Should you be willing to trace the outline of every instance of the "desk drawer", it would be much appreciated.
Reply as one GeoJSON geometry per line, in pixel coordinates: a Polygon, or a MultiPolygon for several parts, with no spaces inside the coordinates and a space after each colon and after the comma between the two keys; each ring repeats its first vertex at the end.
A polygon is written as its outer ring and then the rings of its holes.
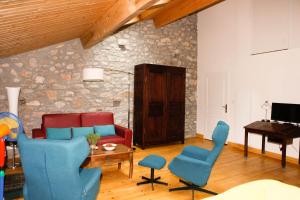
{"type": "MultiPolygon", "coordinates": [[[[276,138],[274,137],[270,137],[269,135],[268,140],[268,142],[272,143],[281,144],[282,144],[283,140],[283,139],[276,138]]],[[[293,139],[288,139],[287,141],[287,145],[292,144],[293,144],[293,139]]]]}

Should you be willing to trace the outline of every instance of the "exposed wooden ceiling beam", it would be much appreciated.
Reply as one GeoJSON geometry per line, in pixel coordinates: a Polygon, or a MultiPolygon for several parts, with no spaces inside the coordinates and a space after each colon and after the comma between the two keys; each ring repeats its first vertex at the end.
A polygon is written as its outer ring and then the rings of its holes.
{"type": "Polygon", "coordinates": [[[173,0],[168,4],[153,18],[155,26],[159,28],[172,22],[191,14],[198,11],[205,9],[222,1],[224,0],[173,0]]]}
{"type": "Polygon", "coordinates": [[[102,15],[93,25],[93,26],[80,37],[82,44],[84,48],[89,48],[103,40],[107,36],[116,31],[125,24],[132,19],[137,16],[146,9],[150,7],[160,0],[118,0],[111,8],[107,10],[107,12],[102,14],[102,15]]]}
{"type": "Polygon", "coordinates": [[[159,1],[148,9],[144,11],[144,12],[140,14],[139,19],[140,17],[140,21],[151,19],[162,10],[164,6],[168,4],[171,0],[161,0],[159,1]]]}
{"type": "Polygon", "coordinates": [[[124,25],[126,26],[136,23],[140,21],[140,17],[138,16],[133,18],[124,25]]]}
{"type": "Polygon", "coordinates": [[[125,26],[131,25],[141,21],[152,19],[165,5],[171,1],[169,0],[159,0],[159,1],[146,10],[142,12],[139,16],[135,17],[126,23],[125,26]]]}
{"type": "Polygon", "coordinates": [[[160,8],[170,2],[172,0],[160,0],[152,6],[151,5],[151,9],[156,8],[160,7],[158,8],[160,8]]]}
{"type": "Polygon", "coordinates": [[[158,8],[153,8],[152,10],[152,8],[147,10],[140,14],[139,19],[140,17],[140,21],[147,20],[151,19],[160,12],[163,8],[161,7],[156,7],[158,8]]]}

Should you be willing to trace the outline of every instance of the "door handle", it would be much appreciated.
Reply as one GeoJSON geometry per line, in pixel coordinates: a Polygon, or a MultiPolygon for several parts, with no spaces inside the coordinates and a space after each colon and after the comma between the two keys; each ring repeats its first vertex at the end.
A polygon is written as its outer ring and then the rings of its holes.
{"type": "Polygon", "coordinates": [[[225,113],[229,112],[228,111],[228,105],[226,104],[223,106],[222,106],[224,109],[225,113]]]}

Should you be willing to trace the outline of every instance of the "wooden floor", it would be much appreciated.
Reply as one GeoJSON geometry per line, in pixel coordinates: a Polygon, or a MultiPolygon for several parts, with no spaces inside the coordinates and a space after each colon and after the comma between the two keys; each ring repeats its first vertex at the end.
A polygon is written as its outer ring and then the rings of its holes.
{"type": "MultiPolygon", "coordinates": [[[[128,165],[126,162],[120,171],[117,170],[117,165],[112,167],[108,166],[102,168],[103,172],[100,189],[97,199],[102,200],[114,199],[119,200],[155,200],[159,199],[170,200],[176,199],[187,200],[191,200],[191,191],[183,191],[169,192],[168,189],[174,187],[180,187],[181,185],[176,176],[172,175],[167,166],[170,160],[181,152],[182,148],[186,145],[195,145],[206,148],[212,148],[212,142],[198,138],[191,138],[186,140],[186,144],[185,145],[179,144],[149,148],[142,150],[137,148],[134,154],[134,171],[132,179],[128,179],[128,165]],[[163,181],[168,182],[170,186],[156,185],[153,192],[150,185],[135,186],[137,182],[141,181],[141,176],[149,176],[151,170],[137,165],[138,161],[147,155],[152,153],[162,155],[167,159],[167,163],[165,167],[159,171],[155,171],[156,176],[161,176],[163,181]]],[[[242,151],[231,147],[226,146],[214,167],[206,188],[219,193],[223,192],[232,187],[250,181],[260,179],[274,179],[300,187],[300,166],[292,164],[287,164],[287,168],[283,169],[281,167],[280,161],[260,155],[250,153],[247,161],[244,159],[242,151]]],[[[210,196],[196,191],[196,199],[201,199],[210,196]]]]}
{"type": "MultiPolygon", "coordinates": [[[[156,199],[173,200],[177,199],[184,200],[191,200],[191,191],[168,192],[169,188],[182,186],[177,177],[171,174],[167,166],[170,160],[181,152],[184,146],[189,145],[195,145],[210,149],[212,146],[212,142],[198,138],[191,138],[186,140],[186,145],[178,144],[149,148],[142,150],[137,148],[134,154],[134,170],[132,179],[128,179],[128,163],[124,163],[121,170],[118,170],[118,166],[106,166],[102,167],[103,173],[99,193],[96,199],[103,200],[158,200],[156,199]],[[156,185],[153,192],[150,185],[135,186],[137,182],[141,181],[141,176],[149,176],[151,171],[147,168],[141,167],[137,165],[138,161],[147,155],[153,153],[158,154],[163,156],[167,159],[167,163],[165,167],[159,171],[155,171],[155,175],[163,177],[161,181],[168,182],[170,186],[156,185]]],[[[263,179],[274,179],[300,187],[300,166],[293,164],[287,164],[286,168],[282,169],[279,160],[270,158],[256,154],[250,153],[247,160],[244,159],[242,151],[229,146],[225,146],[224,150],[218,159],[214,167],[206,188],[207,189],[220,193],[237,185],[254,180],[263,179]]],[[[210,196],[196,191],[196,199],[201,199],[210,196]]]]}

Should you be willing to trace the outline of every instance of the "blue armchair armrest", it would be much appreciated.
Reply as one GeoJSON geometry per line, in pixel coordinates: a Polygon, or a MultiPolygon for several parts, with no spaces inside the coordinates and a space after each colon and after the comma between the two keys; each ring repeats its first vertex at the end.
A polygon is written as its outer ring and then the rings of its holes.
{"type": "Polygon", "coordinates": [[[189,145],[191,146],[186,146],[183,150],[181,154],[183,155],[197,159],[204,160],[202,161],[206,160],[210,152],[209,150],[205,149],[195,146],[189,145]]]}
{"type": "Polygon", "coordinates": [[[169,169],[177,176],[192,183],[201,187],[205,185],[206,185],[208,179],[210,175],[211,169],[211,165],[207,162],[197,159],[189,157],[186,156],[181,154],[174,158],[169,165],[169,169]],[[201,173],[197,172],[201,171],[201,173]]]}

